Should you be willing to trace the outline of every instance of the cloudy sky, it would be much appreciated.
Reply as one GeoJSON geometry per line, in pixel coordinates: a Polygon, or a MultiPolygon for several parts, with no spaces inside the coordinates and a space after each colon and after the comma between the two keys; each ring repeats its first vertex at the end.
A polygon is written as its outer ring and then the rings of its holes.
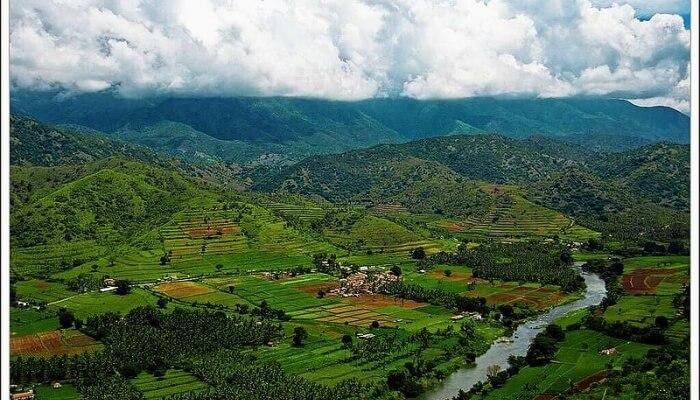
{"type": "Polygon", "coordinates": [[[689,57],[690,35],[681,16],[689,14],[690,0],[370,0],[360,1],[338,0],[244,0],[236,1],[202,0],[12,0],[10,20],[11,77],[15,87],[38,89],[60,88],[71,92],[98,91],[111,88],[126,97],[161,95],[196,96],[254,95],[304,96],[348,100],[385,96],[408,96],[416,98],[456,98],[476,96],[527,96],[554,97],[589,95],[632,99],[640,105],[669,105],[685,112],[689,110],[689,57]]]}

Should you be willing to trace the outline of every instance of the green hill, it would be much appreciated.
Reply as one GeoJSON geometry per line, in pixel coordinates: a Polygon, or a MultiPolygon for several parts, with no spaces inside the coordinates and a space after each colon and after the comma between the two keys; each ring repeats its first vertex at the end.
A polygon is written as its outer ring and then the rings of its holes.
{"type": "Polygon", "coordinates": [[[124,99],[107,92],[77,95],[66,98],[51,92],[15,91],[11,99],[13,112],[29,115],[48,123],[78,125],[111,134],[131,142],[149,146],[169,154],[196,159],[214,159],[249,163],[261,159],[298,160],[310,155],[336,153],[383,143],[396,143],[443,135],[494,133],[517,138],[540,135],[586,143],[586,138],[606,136],[605,147],[619,149],[664,140],[680,143],[689,142],[689,120],[687,116],[672,109],[663,107],[641,108],[623,100],[593,98],[541,99],[474,98],[450,100],[417,100],[406,98],[375,99],[353,102],[345,102],[298,98],[170,98],[124,99]]]}

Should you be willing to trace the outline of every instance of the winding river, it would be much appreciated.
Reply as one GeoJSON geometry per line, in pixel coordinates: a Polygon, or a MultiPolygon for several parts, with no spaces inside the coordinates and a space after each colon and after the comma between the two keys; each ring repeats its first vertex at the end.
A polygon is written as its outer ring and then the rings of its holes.
{"type": "Polygon", "coordinates": [[[507,341],[498,341],[491,346],[487,352],[475,359],[475,367],[461,369],[452,374],[437,387],[420,398],[427,400],[442,400],[449,399],[457,395],[460,389],[467,391],[478,382],[487,380],[487,368],[495,364],[506,370],[508,366],[508,359],[510,355],[524,356],[531,342],[537,334],[543,330],[546,325],[567,313],[599,304],[606,295],[605,283],[598,275],[581,271],[582,261],[574,264],[573,268],[577,269],[586,282],[586,291],[583,298],[551,309],[545,313],[520,325],[507,341]]]}

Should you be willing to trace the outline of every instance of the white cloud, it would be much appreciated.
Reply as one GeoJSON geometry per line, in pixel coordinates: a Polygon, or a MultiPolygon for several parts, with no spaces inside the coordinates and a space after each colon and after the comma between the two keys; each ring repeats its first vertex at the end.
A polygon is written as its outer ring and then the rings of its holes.
{"type": "Polygon", "coordinates": [[[73,0],[26,0],[14,3],[11,12],[11,74],[15,86],[34,88],[63,88],[76,91],[98,91],[113,86],[125,97],[158,94],[195,95],[258,95],[307,96],[349,100],[388,95],[404,95],[420,98],[449,98],[488,95],[522,95],[546,97],[596,95],[632,98],[639,104],[687,105],[689,91],[681,83],[688,80],[689,34],[679,16],[658,14],[640,21],[636,15],[660,11],[683,12],[684,0],[633,1],[577,0],[332,0],[266,1],[184,0],[161,1],[73,0]]]}

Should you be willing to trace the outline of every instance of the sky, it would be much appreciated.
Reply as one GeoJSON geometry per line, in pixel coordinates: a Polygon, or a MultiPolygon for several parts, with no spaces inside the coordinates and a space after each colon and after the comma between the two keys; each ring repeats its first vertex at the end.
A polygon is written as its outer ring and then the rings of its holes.
{"type": "Polygon", "coordinates": [[[300,0],[293,1],[263,0],[230,1],[218,0],[12,0],[10,16],[10,55],[12,87],[39,90],[61,90],[71,93],[111,90],[123,97],[172,96],[295,96],[350,100],[402,95],[419,99],[461,98],[480,96],[537,97],[599,96],[629,99],[643,106],[664,105],[689,113],[690,34],[685,22],[690,11],[690,0],[300,0]]]}

